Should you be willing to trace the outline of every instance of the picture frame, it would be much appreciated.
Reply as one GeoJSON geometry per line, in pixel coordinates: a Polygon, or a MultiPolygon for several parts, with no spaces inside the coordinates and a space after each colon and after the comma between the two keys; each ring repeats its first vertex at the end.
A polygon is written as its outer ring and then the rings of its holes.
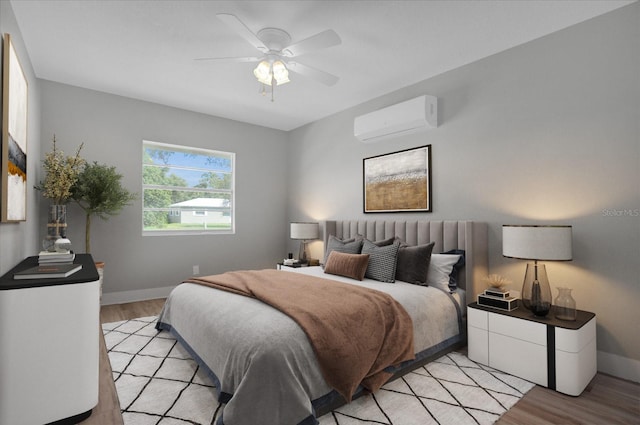
{"type": "Polygon", "coordinates": [[[420,212],[432,212],[431,163],[431,145],[417,147],[363,159],[363,213],[420,212]]]}
{"type": "Polygon", "coordinates": [[[3,75],[2,88],[2,120],[1,159],[0,216],[0,222],[15,222],[26,221],[27,173],[28,90],[28,83],[16,51],[11,40],[10,34],[4,33],[3,38],[2,71],[3,75]]]}

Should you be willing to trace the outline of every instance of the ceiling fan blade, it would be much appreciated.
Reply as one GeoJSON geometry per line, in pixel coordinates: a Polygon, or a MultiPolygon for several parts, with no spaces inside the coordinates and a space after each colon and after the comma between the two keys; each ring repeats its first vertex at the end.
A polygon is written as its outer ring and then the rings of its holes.
{"type": "Polygon", "coordinates": [[[259,38],[238,18],[234,15],[230,14],[217,14],[216,17],[236,32],[257,49],[265,53],[269,50],[259,38]]]}
{"type": "Polygon", "coordinates": [[[200,61],[210,61],[227,62],[231,63],[233,62],[238,63],[259,62],[263,57],[205,57],[203,58],[196,58],[193,60],[200,61]]]}
{"type": "Polygon", "coordinates": [[[295,62],[287,61],[286,66],[287,64],[288,69],[302,75],[313,79],[328,86],[333,86],[339,81],[339,77],[323,71],[295,62]]]}
{"type": "Polygon", "coordinates": [[[335,31],[329,29],[291,45],[283,49],[283,54],[288,57],[293,57],[305,54],[314,51],[341,44],[341,39],[335,31]]]}

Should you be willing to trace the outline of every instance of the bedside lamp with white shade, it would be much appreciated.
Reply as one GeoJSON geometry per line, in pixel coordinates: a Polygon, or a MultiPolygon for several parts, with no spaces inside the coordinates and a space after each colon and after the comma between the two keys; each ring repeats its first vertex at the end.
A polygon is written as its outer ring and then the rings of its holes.
{"type": "Polygon", "coordinates": [[[503,225],[502,236],[503,256],[511,258],[534,260],[534,263],[528,263],[521,294],[523,305],[537,316],[545,316],[549,313],[552,303],[552,297],[546,269],[544,264],[538,264],[538,261],[567,261],[572,260],[572,227],[561,225],[503,225]]]}
{"type": "Polygon", "coordinates": [[[290,222],[290,238],[296,240],[301,240],[300,245],[299,260],[303,263],[307,263],[308,259],[306,251],[306,245],[307,241],[317,239],[319,236],[319,226],[317,222],[290,222]]]}

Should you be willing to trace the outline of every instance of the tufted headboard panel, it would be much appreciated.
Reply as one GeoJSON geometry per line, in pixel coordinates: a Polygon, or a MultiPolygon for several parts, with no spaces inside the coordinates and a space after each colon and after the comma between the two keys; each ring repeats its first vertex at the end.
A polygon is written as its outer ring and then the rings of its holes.
{"type": "Polygon", "coordinates": [[[486,223],[470,221],[390,221],[356,220],[329,220],[324,223],[324,236],[325,248],[330,234],[342,239],[361,235],[373,241],[385,239],[396,236],[410,245],[420,245],[435,242],[433,253],[440,253],[455,249],[461,249],[465,251],[465,266],[457,284],[467,291],[467,304],[477,300],[477,295],[485,289],[486,285],[482,283],[482,279],[488,275],[488,250],[487,227],[486,223]]]}

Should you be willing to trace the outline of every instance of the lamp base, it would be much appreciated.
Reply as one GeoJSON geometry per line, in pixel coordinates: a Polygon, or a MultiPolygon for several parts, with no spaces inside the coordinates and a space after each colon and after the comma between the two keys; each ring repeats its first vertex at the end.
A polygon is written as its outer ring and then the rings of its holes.
{"type": "Polygon", "coordinates": [[[306,241],[304,240],[303,239],[300,243],[300,247],[299,254],[298,258],[301,263],[305,264],[307,263],[306,246],[306,241]]]}
{"type": "Polygon", "coordinates": [[[551,291],[547,276],[545,265],[538,265],[537,262],[527,264],[527,269],[522,289],[522,301],[525,308],[531,310],[535,316],[544,317],[551,311],[552,299],[551,291]]]}

